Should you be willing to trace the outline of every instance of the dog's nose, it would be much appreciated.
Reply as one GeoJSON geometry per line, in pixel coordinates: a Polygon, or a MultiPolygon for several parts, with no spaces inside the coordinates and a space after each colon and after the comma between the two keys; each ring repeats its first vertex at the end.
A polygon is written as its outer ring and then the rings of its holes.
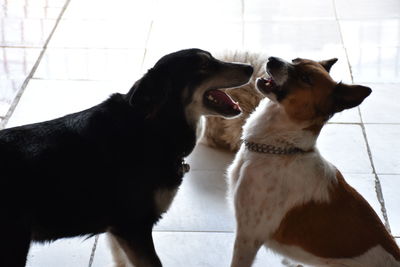
{"type": "Polygon", "coordinates": [[[247,75],[251,76],[252,75],[254,70],[252,66],[250,65],[249,65],[245,67],[245,71],[247,75]]]}
{"type": "Polygon", "coordinates": [[[276,57],[270,57],[268,58],[267,67],[271,68],[269,67],[278,67],[283,65],[284,64],[284,60],[280,58],[276,57]]]}
{"type": "Polygon", "coordinates": [[[269,56],[268,61],[273,62],[283,62],[284,60],[278,57],[270,57],[269,56]]]}

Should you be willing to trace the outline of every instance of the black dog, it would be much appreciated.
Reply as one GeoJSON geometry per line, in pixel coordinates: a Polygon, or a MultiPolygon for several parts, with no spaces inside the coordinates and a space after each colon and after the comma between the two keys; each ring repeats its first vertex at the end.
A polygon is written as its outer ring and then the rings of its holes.
{"type": "Polygon", "coordinates": [[[240,86],[248,82],[253,70],[251,66],[218,61],[207,52],[197,49],[189,49],[166,55],[136,83],[127,94],[114,94],[106,101],[89,109],[50,121],[13,128],[0,131],[0,161],[1,165],[0,200],[2,239],[0,247],[0,267],[24,267],[31,241],[51,241],[59,238],[95,234],[109,231],[135,266],[161,266],[152,241],[152,228],[169,206],[186,170],[183,160],[194,148],[196,141],[196,126],[201,115],[220,115],[231,117],[240,114],[240,107],[223,92],[216,89],[240,86]]]}

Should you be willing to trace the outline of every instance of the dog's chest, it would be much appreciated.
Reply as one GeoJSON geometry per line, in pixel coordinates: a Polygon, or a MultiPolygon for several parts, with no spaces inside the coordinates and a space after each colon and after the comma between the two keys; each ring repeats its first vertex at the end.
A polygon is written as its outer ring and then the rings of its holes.
{"type": "Polygon", "coordinates": [[[156,209],[159,214],[161,214],[167,211],[169,208],[177,192],[178,188],[174,188],[176,189],[158,189],[154,194],[154,201],[156,209]]]}
{"type": "Polygon", "coordinates": [[[289,210],[305,201],[313,199],[318,199],[320,195],[327,195],[326,186],[317,182],[318,177],[316,176],[314,167],[303,167],[308,163],[303,161],[299,164],[295,162],[289,163],[277,158],[258,160],[257,158],[245,159],[235,159],[233,165],[229,168],[228,175],[230,182],[231,193],[233,194],[237,223],[266,237],[278,228],[282,220],[289,210]]]}

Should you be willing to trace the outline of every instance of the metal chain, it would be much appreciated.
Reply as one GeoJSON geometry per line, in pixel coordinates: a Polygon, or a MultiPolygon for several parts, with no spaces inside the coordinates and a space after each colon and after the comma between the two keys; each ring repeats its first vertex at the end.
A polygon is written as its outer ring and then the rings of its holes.
{"type": "Polygon", "coordinates": [[[269,154],[284,155],[288,155],[305,153],[305,151],[299,148],[295,147],[286,148],[276,147],[272,145],[253,143],[255,142],[250,142],[246,140],[243,141],[243,142],[246,148],[250,151],[261,153],[269,154]]]}

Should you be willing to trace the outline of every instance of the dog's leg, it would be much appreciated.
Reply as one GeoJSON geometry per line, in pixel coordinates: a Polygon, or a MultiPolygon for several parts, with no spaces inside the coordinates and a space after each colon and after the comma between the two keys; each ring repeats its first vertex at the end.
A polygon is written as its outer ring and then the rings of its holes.
{"type": "Polygon", "coordinates": [[[111,250],[113,261],[113,267],[129,267],[133,266],[129,263],[129,260],[121,247],[118,242],[116,238],[113,234],[109,233],[107,233],[107,238],[109,246],[111,250]]]}
{"type": "Polygon", "coordinates": [[[16,225],[8,224],[7,225],[1,224],[3,231],[0,244],[0,266],[9,267],[25,267],[26,262],[31,240],[31,235],[29,231],[21,227],[16,227],[16,225]]]}
{"type": "Polygon", "coordinates": [[[162,265],[156,253],[153,242],[152,233],[152,227],[147,227],[151,229],[145,230],[141,229],[137,231],[116,231],[118,232],[113,231],[113,236],[121,248],[122,248],[130,262],[136,267],[161,267],[162,265]]]}
{"type": "Polygon", "coordinates": [[[231,267],[249,267],[251,266],[260,247],[262,246],[263,242],[256,239],[252,237],[243,235],[238,231],[236,237],[234,245],[233,258],[232,257],[231,267]]]}

